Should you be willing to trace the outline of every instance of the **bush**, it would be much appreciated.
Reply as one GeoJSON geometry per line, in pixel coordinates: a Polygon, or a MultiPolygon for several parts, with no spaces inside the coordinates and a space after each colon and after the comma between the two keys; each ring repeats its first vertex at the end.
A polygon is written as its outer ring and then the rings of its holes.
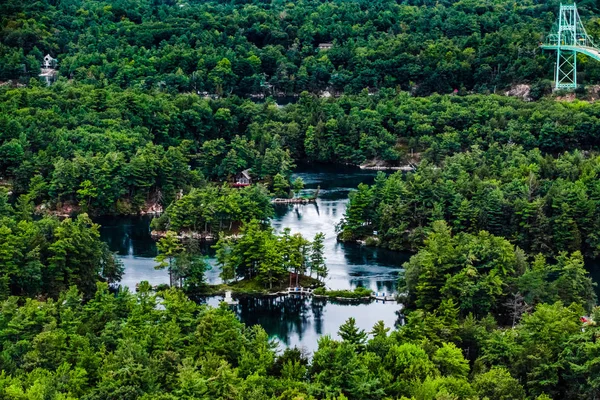
{"type": "Polygon", "coordinates": [[[369,297],[372,292],[370,289],[362,287],[358,287],[353,290],[328,290],[322,287],[314,290],[313,294],[323,296],[327,296],[331,298],[338,298],[338,297],[351,299],[369,297]]]}

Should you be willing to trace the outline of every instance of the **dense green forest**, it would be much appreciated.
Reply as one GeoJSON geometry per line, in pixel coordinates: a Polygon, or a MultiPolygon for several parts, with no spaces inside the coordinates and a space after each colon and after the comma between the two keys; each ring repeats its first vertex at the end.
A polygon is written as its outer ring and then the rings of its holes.
{"type": "Polygon", "coordinates": [[[238,238],[234,238],[221,236],[215,246],[217,262],[221,269],[221,277],[226,282],[241,278],[250,280],[255,279],[272,289],[274,283],[278,283],[288,277],[290,273],[313,276],[313,272],[320,279],[324,279],[327,275],[327,270],[323,248],[324,233],[317,233],[312,242],[308,240],[298,233],[292,235],[289,228],[285,228],[281,235],[276,235],[270,226],[264,227],[258,220],[253,220],[241,227],[238,238]]]}
{"type": "Polygon", "coordinates": [[[26,193],[32,202],[53,209],[69,204],[94,214],[135,212],[147,208],[149,203],[159,202],[166,208],[182,191],[186,193],[194,187],[204,187],[208,181],[226,182],[242,170],[250,168],[255,179],[261,180],[275,192],[282,191],[274,187],[277,174],[288,179],[296,161],[359,164],[369,160],[381,160],[393,166],[424,159],[438,163],[445,157],[477,145],[485,149],[493,143],[517,143],[528,149],[538,148],[546,154],[575,149],[597,149],[600,129],[600,105],[582,102],[566,103],[549,100],[528,103],[518,99],[485,95],[412,97],[407,93],[390,90],[371,96],[366,93],[324,99],[304,93],[297,103],[280,108],[270,101],[261,104],[235,97],[217,100],[206,100],[191,94],[174,95],[60,82],[50,87],[0,88],[0,176],[12,185],[13,196],[26,193]]]}
{"type": "Polygon", "coordinates": [[[17,298],[4,301],[0,315],[0,396],[7,399],[246,399],[250,400],[369,399],[591,399],[598,395],[597,365],[594,361],[599,345],[595,339],[600,332],[595,324],[582,328],[579,318],[584,309],[574,304],[566,308],[561,302],[538,305],[534,312],[526,313],[514,329],[498,329],[492,316],[479,320],[470,315],[460,319],[458,308],[452,300],[445,300],[438,311],[413,313],[404,328],[394,331],[378,322],[369,333],[358,329],[353,318],[340,327],[340,341],[324,335],[311,359],[298,349],[289,349],[278,353],[264,330],[258,326],[246,327],[226,308],[210,308],[196,304],[175,289],[155,294],[143,283],[135,295],[125,291],[110,293],[106,284],[99,284],[96,295],[86,303],[74,287],[55,300],[42,301],[30,299],[20,305],[17,298]]]}
{"type": "Polygon", "coordinates": [[[51,216],[33,220],[33,204],[21,201],[13,208],[9,203],[6,191],[0,187],[0,299],[4,300],[11,295],[29,297],[55,297],[74,284],[86,297],[91,297],[95,291],[97,281],[101,280],[112,284],[120,280],[123,270],[122,264],[109,250],[107,245],[100,241],[99,225],[93,224],[86,214],[81,214],[74,219],[68,218],[61,220],[51,216]]]}
{"type": "Polygon", "coordinates": [[[234,224],[244,223],[252,220],[267,221],[274,213],[270,197],[264,186],[258,185],[248,186],[242,189],[232,188],[226,185],[220,186],[212,186],[208,185],[199,189],[194,189],[169,205],[163,214],[153,220],[151,225],[155,230],[162,231],[171,230],[177,232],[183,231],[202,232],[209,234],[213,232],[220,232],[224,230],[231,231],[234,224]]]}
{"type": "MultiPolygon", "coordinates": [[[[600,310],[585,260],[600,257],[600,105],[590,101],[560,101],[550,93],[554,54],[539,51],[539,43],[555,21],[559,1],[404,0],[234,1],[168,0],[4,0],[0,8],[0,399],[36,400],[169,399],[392,400],[597,399],[600,395],[599,364],[600,310]],[[185,297],[204,287],[207,264],[195,242],[181,239],[177,233],[199,232],[219,238],[215,255],[225,282],[245,280],[270,288],[291,273],[313,275],[321,282],[328,273],[322,233],[307,239],[286,229],[276,232],[269,222],[274,213],[271,198],[298,195],[303,181],[292,182],[292,172],[299,163],[406,166],[413,171],[378,175],[372,185],[361,184],[352,194],[339,230],[340,239],[414,252],[399,277],[402,310],[396,327],[379,324],[363,332],[352,317],[339,328],[339,340],[325,335],[312,355],[296,348],[278,349],[261,326],[245,327],[227,307],[210,308],[185,297]],[[157,268],[168,268],[172,289],[140,283],[135,294],[118,287],[124,271],[122,263],[108,250],[90,216],[152,212],[165,210],[151,225],[164,236],[158,242],[157,268]],[[46,53],[57,59],[56,75],[47,81],[37,76],[46,53]],[[520,83],[529,84],[531,101],[496,95],[520,83]],[[231,185],[242,170],[250,174],[253,184],[240,190],[231,185]],[[282,105],[281,96],[291,96],[292,104],[282,105]]],[[[579,11],[590,35],[600,36],[600,9],[595,1],[581,1],[579,11]]],[[[600,65],[583,56],[578,59],[579,76],[587,83],[600,82],[600,65]]],[[[366,288],[357,289],[355,296],[369,294],[366,288]]]]}
{"type": "Polygon", "coordinates": [[[422,162],[415,171],[407,174],[397,173],[386,177],[381,173],[373,186],[362,185],[353,193],[343,221],[340,225],[342,239],[349,240],[371,236],[375,230],[380,245],[395,249],[418,248],[422,242],[424,233],[434,221],[445,220],[458,232],[476,233],[483,230],[506,238],[531,254],[555,255],[563,251],[580,251],[591,258],[600,256],[600,241],[597,233],[600,228],[600,186],[598,180],[600,161],[598,156],[579,151],[565,153],[558,157],[545,156],[538,150],[525,151],[517,145],[493,145],[486,152],[478,147],[446,158],[439,166],[428,162],[422,162]]]}
{"type": "MultiPolygon", "coordinates": [[[[177,92],[201,92],[242,95],[271,93],[297,94],[305,90],[356,93],[366,88],[400,87],[418,94],[449,93],[456,89],[488,93],[519,82],[537,82],[541,79],[550,79],[553,60],[552,54],[544,54],[536,47],[554,22],[559,1],[438,1],[422,0],[390,1],[304,1],[291,3],[282,1],[230,1],[122,0],[118,1],[46,0],[31,2],[7,0],[0,7],[0,79],[27,79],[38,74],[42,57],[47,53],[58,59],[60,76],[100,86],[112,85],[177,92]],[[332,43],[331,50],[319,50],[320,43],[332,43]]],[[[590,34],[597,38],[600,31],[597,3],[583,0],[578,6],[590,34]]],[[[587,82],[597,80],[600,75],[600,65],[582,60],[587,82]]]]}

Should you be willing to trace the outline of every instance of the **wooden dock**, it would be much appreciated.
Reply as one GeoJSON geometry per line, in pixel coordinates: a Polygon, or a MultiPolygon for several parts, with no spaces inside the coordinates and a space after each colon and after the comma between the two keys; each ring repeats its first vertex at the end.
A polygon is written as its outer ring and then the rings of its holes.
{"type": "Polygon", "coordinates": [[[270,201],[274,204],[305,204],[314,203],[316,202],[316,198],[310,197],[312,198],[275,198],[270,201]]]}

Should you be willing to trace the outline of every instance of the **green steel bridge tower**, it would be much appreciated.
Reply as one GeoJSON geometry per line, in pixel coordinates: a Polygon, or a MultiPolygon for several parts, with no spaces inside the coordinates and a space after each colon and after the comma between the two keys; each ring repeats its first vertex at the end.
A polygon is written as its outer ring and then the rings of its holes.
{"type": "Polygon", "coordinates": [[[549,50],[555,50],[557,54],[555,73],[555,89],[573,89],[577,87],[577,53],[581,53],[600,61],[600,49],[593,42],[591,38],[587,33],[582,23],[575,2],[571,5],[560,5],[558,22],[554,24],[550,34],[545,37],[544,42],[540,47],[549,50]]]}

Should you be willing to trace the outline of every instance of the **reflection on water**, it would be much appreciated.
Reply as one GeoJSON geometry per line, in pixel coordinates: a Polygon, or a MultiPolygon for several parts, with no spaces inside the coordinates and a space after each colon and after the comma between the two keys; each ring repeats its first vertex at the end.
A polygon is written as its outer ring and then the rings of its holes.
{"type": "Polygon", "coordinates": [[[377,290],[394,291],[398,272],[410,255],[396,252],[353,244],[339,243],[336,239],[335,227],[343,216],[348,200],[344,198],[333,200],[326,200],[319,198],[315,204],[299,205],[278,205],[276,216],[271,223],[278,232],[287,227],[294,233],[298,232],[310,240],[319,232],[323,232],[325,236],[325,249],[326,263],[329,270],[329,275],[326,279],[326,286],[333,289],[347,289],[362,286],[377,290]]]}
{"type": "MultiPolygon", "coordinates": [[[[326,283],[327,287],[334,289],[349,289],[359,286],[368,287],[373,290],[391,292],[395,290],[398,273],[403,263],[408,260],[410,254],[396,252],[353,244],[337,243],[335,227],[343,216],[348,200],[346,195],[361,182],[372,183],[375,176],[374,171],[365,171],[353,168],[312,167],[293,175],[293,179],[300,176],[305,182],[304,194],[312,194],[320,186],[319,196],[316,203],[303,205],[277,205],[272,223],[275,229],[279,231],[288,226],[294,233],[298,232],[308,239],[312,239],[319,231],[325,234],[325,253],[329,274],[326,283]]],[[[102,225],[101,238],[109,245],[110,249],[118,254],[124,263],[125,272],[121,284],[132,288],[141,279],[146,279],[152,284],[164,283],[168,273],[164,270],[154,270],[156,251],[156,244],[149,234],[151,217],[105,217],[95,220],[102,225]]],[[[218,268],[214,267],[207,274],[207,281],[212,284],[220,283],[218,268]]],[[[207,255],[209,264],[215,266],[214,251],[209,245],[204,245],[203,252],[207,255]]]]}
{"type": "Polygon", "coordinates": [[[156,244],[150,236],[150,223],[153,217],[147,216],[123,216],[113,217],[109,216],[96,218],[94,222],[101,224],[101,240],[108,244],[109,248],[114,252],[121,256],[126,256],[146,258],[154,258],[157,254],[156,244]]]}
{"type": "Polygon", "coordinates": [[[600,301],[600,259],[585,259],[585,266],[587,270],[588,270],[592,279],[596,286],[594,288],[597,297],[600,301]]]}
{"type": "MultiPolygon", "coordinates": [[[[281,296],[277,297],[240,297],[238,305],[232,307],[243,322],[250,326],[257,324],[261,325],[272,337],[277,339],[282,345],[290,347],[303,347],[312,352],[316,350],[319,337],[326,335],[338,338],[338,329],[348,318],[355,317],[358,327],[369,332],[378,320],[383,320],[386,326],[393,327],[400,323],[398,312],[401,306],[389,302],[359,303],[337,302],[319,298],[310,298],[298,296],[281,296]]],[[[213,297],[206,300],[209,305],[217,306],[222,297],[213,297]]]]}
{"type": "MultiPolygon", "coordinates": [[[[342,217],[348,202],[348,193],[361,182],[373,183],[375,172],[351,168],[311,167],[294,174],[293,179],[299,176],[306,182],[303,194],[312,194],[320,187],[317,203],[302,205],[277,205],[272,223],[277,232],[288,226],[293,233],[300,233],[310,240],[320,231],[326,235],[324,247],[329,275],[326,280],[326,287],[334,289],[348,289],[362,286],[377,291],[394,292],[396,287],[397,276],[402,264],[409,259],[409,254],[395,252],[353,244],[337,243],[335,227],[342,217]]],[[[378,320],[384,320],[387,326],[393,326],[397,318],[396,312],[400,307],[395,304],[337,304],[316,299],[300,299],[289,297],[249,298],[241,299],[236,309],[241,320],[249,325],[260,324],[271,335],[278,338],[285,345],[302,345],[312,350],[316,347],[317,338],[324,334],[335,335],[339,327],[348,317],[355,317],[360,327],[369,331],[378,320]]],[[[102,225],[101,237],[122,260],[126,269],[121,284],[133,289],[140,280],[147,280],[153,285],[169,282],[167,270],[155,270],[156,245],[150,236],[150,217],[103,217],[95,221],[102,225]]],[[[208,283],[220,283],[219,272],[215,266],[206,276],[208,283]]],[[[214,250],[208,244],[203,248],[210,264],[214,265],[214,250]]],[[[209,304],[218,305],[218,298],[209,299],[209,304]]]]}
{"type": "MultiPolygon", "coordinates": [[[[325,284],[332,289],[345,289],[363,286],[378,291],[393,292],[396,287],[397,275],[403,263],[408,260],[410,254],[394,252],[352,244],[343,244],[336,241],[335,227],[342,217],[348,202],[347,195],[361,182],[372,183],[375,176],[374,172],[351,169],[313,167],[294,174],[305,181],[304,194],[312,194],[320,186],[318,198],[316,204],[296,205],[277,205],[272,225],[280,232],[285,226],[311,240],[317,232],[325,233],[325,252],[329,274],[325,284]]],[[[378,320],[383,320],[388,328],[397,324],[400,306],[394,303],[375,303],[365,304],[337,303],[322,299],[281,296],[277,297],[244,297],[239,299],[240,304],[233,307],[240,319],[248,325],[260,324],[270,336],[276,338],[285,346],[300,346],[314,352],[319,337],[326,334],[336,337],[339,327],[350,317],[355,317],[359,328],[369,331],[378,320]]],[[[140,280],[147,280],[153,285],[169,282],[167,270],[155,270],[156,245],[150,236],[150,217],[104,217],[95,221],[102,225],[101,238],[121,257],[126,271],[120,284],[133,288],[140,280]]],[[[586,260],[586,265],[595,283],[600,280],[600,263],[586,260]]],[[[220,283],[218,268],[214,268],[206,274],[208,283],[220,283]]],[[[214,264],[214,251],[207,244],[203,250],[207,255],[209,263],[214,264]]],[[[207,298],[207,303],[217,307],[222,297],[207,298]]],[[[600,296],[600,289],[597,285],[596,290],[600,296]]]]}

